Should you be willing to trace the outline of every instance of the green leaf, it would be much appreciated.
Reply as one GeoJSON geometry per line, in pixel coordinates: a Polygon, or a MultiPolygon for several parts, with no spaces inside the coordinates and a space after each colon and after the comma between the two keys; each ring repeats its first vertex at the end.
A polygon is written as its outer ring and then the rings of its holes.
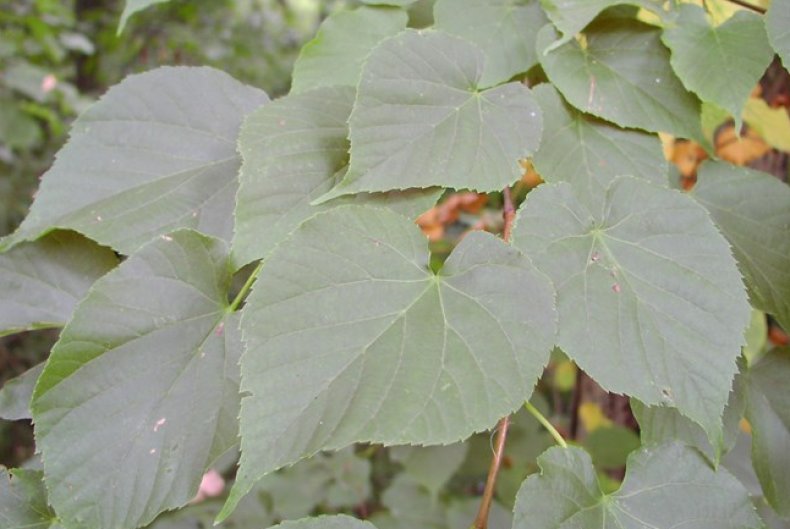
{"type": "Polygon", "coordinates": [[[741,114],[749,96],[773,59],[773,52],[767,38],[762,17],[749,11],[739,11],[721,25],[714,27],[707,18],[704,10],[697,5],[683,4],[677,7],[678,15],[675,22],[664,30],[662,40],[671,51],[671,62],[673,69],[686,87],[697,94],[702,100],[713,103],[727,111],[734,117],[737,131],[741,126],[741,114]]]}
{"type": "Polygon", "coordinates": [[[401,7],[405,7],[410,5],[416,2],[418,0],[360,0],[362,4],[373,5],[394,6],[401,7]]]}
{"type": "Polygon", "coordinates": [[[63,326],[69,319],[78,301],[83,298],[92,284],[100,277],[117,265],[118,261],[114,253],[75,233],[58,232],[36,242],[22,244],[0,255],[0,290],[2,297],[0,308],[0,336],[27,330],[63,326]]]}
{"type": "Polygon", "coordinates": [[[630,429],[617,424],[600,427],[589,433],[584,440],[584,446],[591,455],[594,466],[598,469],[606,470],[617,469],[625,465],[629,454],[640,447],[640,438],[630,429]]]}
{"type": "Polygon", "coordinates": [[[765,16],[765,24],[769,40],[773,48],[780,57],[786,69],[790,69],[790,0],[773,0],[765,16]]]}
{"type": "Polygon", "coordinates": [[[42,453],[51,503],[69,528],[139,527],[161,512],[184,505],[196,494],[202,476],[210,463],[236,443],[239,401],[237,364],[241,351],[237,315],[228,313],[227,294],[232,275],[224,243],[190,231],[179,231],[150,243],[96,283],[64,329],[36,386],[32,405],[38,448],[42,453]]]}
{"type": "Polygon", "coordinates": [[[773,314],[785,329],[790,329],[790,238],[787,233],[790,222],[790,187],[774,177],[762,172],[734,166],[723,162],[707,162],[700,167],[697,184],[692,194],[709,212],[714,221],[732,246],[733,252],[745,277],[752,304],[757,308],[773,314]]]}
{"type": "Polygon", "coordinates": [[[321,25],[316,36],[303,47],[294,66],[291,93],[297,93],[322,86],[350,86],[354,87],[358,84],[362,65],[372,48],[381,41],[404,30],[409,18],[404,10],[361,6],[359,9],[339,11],[328,17],[321,25]]]}
{"type": "Polygon", "coordinates": [[[356,519],[346,515],[338,514],[340,515],[327,515],[302,519],[294,521],[287,521],[271,527],[270,529],[375,529],[375,526],[369,522],[356,519]]]}
{"type": "Polygon", "coordinates": [[[509,80],[518,74],[524,73],[539,62],[535,48],[535,34],[548,21],[537,0],[437,0],[434,9],[435,25],[439,29],[463,38],[479,46],[486,58],[484,69],[478,85],[485,87],[489,87],[509,80]]]}
{"type": "Polygon", "coordinates": [[[33,470],[15,469],[10,471],[0,466],[0,526],[4,529],[42,529],[59,527],[57,517],[47,504],[47,492],[44,485],[42,472],[33,470]]]}
{"type": "Polygon", "coordinates": [[[580,196],[583,192],[566,183],[543,185],[529,194],[513,234],[515,244],[555,281],[560,321],[558,345],[605,389],[635,397],[648,404],[671,406],[701,424],[712,439],[719,437],[722,417],[750,313],[740,276],[725,239],[719,234],[703,208],[678,191],[661,188],[638,178],[620,177],[594,200],[580,196]]]}
{"type": "Polygon", "coordinates": [[[540,148],[533,158],[534,167],[544,180],[551,182],[565,181],[586,192],[584,196],[592,197],[601,194],[616,176],[627,175],[636,176],[663,186],[667,184],[667,163],[664,157],[660,141],[656,136],[639,131],[623,129],[580,112],[568,105],[550,84],[544,84],[536,87],[533,91],[546,119],[540,148]]]}
{"type": "Polygon", "coordinates": [[[123,12],[122,12],[117,31],[118,36],[122,33],[125,26],[129,18],[134,14],[140,11],[144,10],[150,6],[157,4],[169,2],[171,0],[126,0],[123,12]]]}
{"type": "Polygon", "coordinates": [[[236,211],[236,224],[233,243],[233,256],[236,267],[267,256],[272,248],[306,219],[317,213],[351,201],[368,202],[388,207],[412,218],[433,206],[441,193],[440,189],[418,190],[380,194],[364,194],[336,199],[316,207],[309,204],[330,190],[336,182],[336,175],[344,173],[347,167],[349,146],[347,121],[354,101],[354,90],[349,87],[324,87],[281,98],[258,109],[245,120],[239,139],[239,149],[243,157],[236,211]]]}
{"type": "Polygon", "coordinates": [[[443,529],[447,527],[446,513],[442,504],[432,497],[429,491],[407,474],[398,474],[382,496],[382,505],[387,508],[395,522],[384,527],[391,526],[404,529],[411,528],[443,529]]]}
{"type": "Polygon", "coordinates": [[[271,499],[272,515],[280,519],[292,519],[307,516],[318,507],[336,509],[349,508],[364,503],[371,494],[370,486],[371,462],[355,455],[351,447],[334,453],[319,453],[292,466],[265,476],[254,489],[263,492],[271,499]]]}
{"type": "Polygon", "coordinates": [[[728,403],[723,413],[723,434],[714,439],[710,439],[703,428],[698,424],[681,414],[677,409],[657,406],[647,406],[635,399],[631,399],[631,409],[639,424],[641,440],[643,445],[658,445],[669,442],[678,441],[698,449],[702,453],[715,465],[718,465],[722,457],[732,449],[736,442],[740,421],[743,416],[745,403],[742,397],[742,380],[741,376],[736,376],[733,385],[733,389],[730,393],[728,403]]]}
{"type": "Polygon", "coordinates": [[[465,443],[458,443],[446,446],[403,446],[390,448],[390,457],[404,466],[403,472],[424,487],[435,497],[448,480],[454,475],[466,458],[469,446],[465,443]]]}
{"type": "Polygon", "coordinates": [[[581,110],[625,127],[633,127],[652,132],[667,132],[679,137],[704,141],[700,123],[700,101],[692,94],[687,92],[672,70],[667,49],[661,43],[659,29],[632,19],[603,18],[590,25],[585,32],[586,47],[573,40],[548,53],[542,53],[556,38],[556,32],[548,25],[538,33],[537,47],[542,65],[548,77],[569,103],[581,110]]]}
{"type": "Polygon", "coordinates": [[[12,379],[6,381],[0,389],[0,419],[9,420],[31,419],[30,405],[29,406],[34,387],[44,367],[44,363],[41,363],[12,379]]]}
{"type": "Polygon", "coordinates": [[[481,50],[465,40],[437,31],[420,31],[408,30],[383,42],[372,51],[364,67],[356,101],[350,120],[351,160],[349,171],[342,182],[326,198],[350,193],[437,186],[483,190],[499,190],[520,177],[521,170],[518,160],[531,155],[538,147],[542,125],[540,110],[529,89],[520,83],[511,83],[486,90],[479,89],[486,58],[481,50]]]}
{"type": "Polygon", "coordinates": [[[642,449],[629,456],[625,478],[620,489],[612,494],[604,494],[596,477],[589,455],[580,448],[551,448],[538,459],[542,472],[527,479],[518,494],[514,517],[513,529],[568,529],[575,528],[627,529],[692,527],[696,529],[759,529],[762,525],[743,486],[725,469],[714,471],[700,454],[692,449],[676,443],[642,449]]]}
{"type": "Polygon", "coordinates": [[[790,466],[790,387],[787,382],[790,378],[790,347],[775,349],[764,356],[745,373],[744,396],[746,403],[746,417],[752,427],[752,462],[767,500],[782,518],[790,518],[790,475],[787,471],[790,466]]]}
{"type": "Polygon", "coordinates": [[[766,352],[766,346],[768,343],[768,328],[767,319],[765,313],[759,310],[753,309],[750,323],[745,332],[746,345],[744,347],[743,354],[748,364],[750,365],[757,361],[766,352]]]}
{"type": "Polygon", "coordinates": [[[248,393],[242,404],[242,457],[236,483],[224,512],[228,512],[262,475],[321,450],[341,448],[359,440],[392,444],[447,444],[491,427],[501,417],[518,408],[528,398],[554,343],[555,316],[551,284],[522,254],[488,233],[468,233],[436,276],[429,270],[427,242],[418,228],[407,219],[389,211],[359,206],[345,206],[316,216],[304,223],[270,255],[249,299],[242,325],[247,348],[242,361],[242,390],[248,393]]]}
{"type": "Polygon", "coordinates": [[[644,8],[655,14],[661,15],[663,13],[662,2],[655,0],[540,0],[543,9],[556,28],[562,33],[562,37],[552,44],[548,49],[552,50],[569,41],[580,32],[602,12],[608,8],[619,5],[631,5],[644,8]]]}
{"type": "Polygon", "coordinates": [[[222,72],[208,68],[168,67],[129,77],[109,91],[74,123],[69,142],[59,153],[56,162],[46,174],[29,214],[17,232],[4,242],[5,246],[27,239],[33,239],[55,228],[72,229],[125,254],[131,253],[156,236],[181,228],[191,228],[229,241],[232,230],[232,216],[238,184],[237,175],[240,162],[236,149],[238,131],[244,116],[268,100],[264,92],[241,84],[222,72]]]}

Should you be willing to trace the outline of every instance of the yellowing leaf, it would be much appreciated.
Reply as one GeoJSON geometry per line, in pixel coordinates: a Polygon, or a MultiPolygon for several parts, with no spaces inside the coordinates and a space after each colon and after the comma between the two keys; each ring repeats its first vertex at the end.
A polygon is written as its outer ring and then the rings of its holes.
{"type": "Polygon", "coordinates": [[[782,107],[776,108],[771,108],[762,98],[750,98],[747,102],[744,111],[743,117],[747,124],[752,128],[771,146],[780,150],[790,152],[790,116],[786,108],[782,107]]]}

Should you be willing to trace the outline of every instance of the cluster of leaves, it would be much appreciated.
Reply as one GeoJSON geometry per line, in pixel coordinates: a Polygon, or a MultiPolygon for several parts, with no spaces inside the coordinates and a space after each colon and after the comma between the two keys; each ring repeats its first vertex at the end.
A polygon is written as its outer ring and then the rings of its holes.
{"type": "MultiPolygon", "coordinates": [[[[17,470],[0,480],[0,515],[13,527],[59,524],[68,528],[137,528],[193,499],[204,472],[240,444],[240,463],[230,495],[217,516],[222,521],[273,472],[316,454],[360,443],[446,445],[493,427],[497,420],[523,407],[556,346],[608,391],[631,396],[642,430],[642,447],[630,455],[622,487],[612,491],[598,480],[589,454],[579,447],[551,447],[537,459],[541,471],[521,483],[513,509],[512,527],[763,527],[753,501],[778,518],[790,518],[787,448],[790,443],[790,350],[741,355],[754,306],[790,329],[790,188],[769,175],[712,160],[702,165],[692,193],[671,189],[658,131],[709,145],[702,127],[702,101],[728,112],[739,126],[748,95],[776,53],[790,63],[789,1],[775,0],[764,17],[741,9],[718,25],[697,5],[619,1],[437,0],[434,28],[411,30],[407,0],[390,0],[331,15],[298,56],[290,94],[277,100],[212,68],[163,68],[126,78],[79,117],[20,229],[0,242],[0,329],[6,333],[41,327],[64,327],[47,363],[2,389],[19,417],[33,415],[43,470],[17,470]],[[431,267],[428,241],[412,220],[435,203],[446,188],[496,193],[520,178],[527,157],[545,182],[526,194],[509,242],[479,230],[465,235],[437,272],[431,267]],[[756,488],[749,489],[719,462],[733,446],[743,416],[750,426],[756,488]],[[236,273],[255,267],[238,293],[231,287],[236,273]]],[[[414,489],[406,473],[383,501],[390,513],[373,519],[383,529],[394,526],[435,482],[414,489]]],[[[368,527],[372,524],[341,516],[282,523],[281,528],[368,527]]],[[[466,508],[448,506],[434,516],[438,527],[466,508]]],[[[332,508],[351,500],[326,490],[321,502],[332,508]]]]}

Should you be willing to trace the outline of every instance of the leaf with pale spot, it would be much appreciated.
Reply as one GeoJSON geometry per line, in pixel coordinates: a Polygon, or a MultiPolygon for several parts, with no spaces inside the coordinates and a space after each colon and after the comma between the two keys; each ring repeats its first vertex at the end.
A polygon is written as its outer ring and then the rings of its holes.
{"type": "Polygon", "coordinates": [[[532,258],[538,267],[552,278],[557,289],[559,328],[558,345],[605,389],[635,397],[647,404],[673,406],[702,426],[714,443],[721,433],[721,420],[751,312],[740,276],[726,241],[718,232],[704,209],[688,196],[633,177],[620,177],[594,199],[582,195],[583,191],[565,183],[543,185],[531,192],[521,210],[513,234],[514,245],[532,258]]]}
{"type": "Polygon", "coordinates": [[[243,400],[241,417],[242,455],[237,480],[223,513],[228,514],[236,503],[264,474],[321,450],[336,449],[361,441],[391,444],[447,444],[493,426],[499,418],[517,409],[528,398],[554,344],[555,316],[551,284],[524,255],[488,233],[468,233],[437,275],[430,271],[426,238],[412,222],[390,211],[360,206],[346,206],[318,215],[305,222],[269,256],[249,299],[242,324],[247,349],[242,360],[242,391],[248,394],[243,400]]]}
{"type": "Polygon", "coordinates": [[[110,527],[136,528],[152,520],[160,512],[182,506],[195,496],[203,474],[212,462],[236,443],[238,407],[238,364],[241,348],[237,315],[228,314],[227,294],[232,275],[225,243],[190,231],[180,231],[151,242],[97,282],[66,325],[35,388],[32,406],[38,450],[42,452],[50,501],[67,527],[98,529],[110,527]]]}
{"type": "Polygon", "coordinates": [[[586,46],[574,40],[548,53],[542,52],[556,39],[556,31],[550,26],[545,26],[538,34],[537,47],[542,65],[548,77],[569,103],[580,110],[612,122],[623,127],[631,127],[653,132],[666,132],[682,138],[690,138],[705,143],[700,122],[701,109],[699,100],[685,89],[670,65],[670,54],[660,41],[661,30],[633,19],[609,17],[597,20],[584,31],[586,46]]]}

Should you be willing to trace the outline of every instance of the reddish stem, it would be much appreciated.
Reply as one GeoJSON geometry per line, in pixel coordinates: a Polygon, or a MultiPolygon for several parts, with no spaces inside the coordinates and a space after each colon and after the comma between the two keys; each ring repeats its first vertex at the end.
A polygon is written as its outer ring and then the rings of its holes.
{"type": "MultiPolygon", "coordinates": [[[[504,451],[510,419],[507,415],[498,422],[494,447],[494,452],[489,469],[484,491],[479,509],[473,525],[474,529],[486,529],[490,510],[493,499],[497,477],[504,455],[504,451]]],[[[503,192],[504,205],[503,216],[504,221],[503,234],[504,241],[509,242],[516,211],[513,202],[510,187],[504,187],[503,192]]]]}

